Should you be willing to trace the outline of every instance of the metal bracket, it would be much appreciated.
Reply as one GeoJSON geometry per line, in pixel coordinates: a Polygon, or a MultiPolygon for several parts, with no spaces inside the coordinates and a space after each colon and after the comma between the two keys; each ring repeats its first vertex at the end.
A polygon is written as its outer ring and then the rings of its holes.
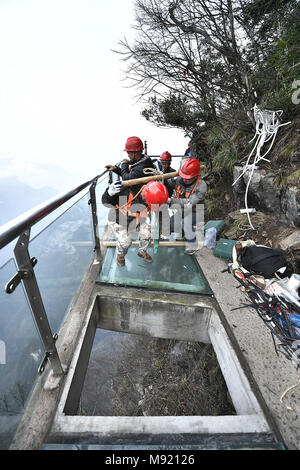
{"type": "MultiPolygon", "coordinates": [[[[22,279],[28,279],[33,276],[32,275],[31,271],[30,271],[26,269],[20,269],[14,277],[6,284],[5,289],[6,293],[10,294],[14,292],[14,291],[20,283],[22,279]]],[[[30,261],[33,268],[36,265],[38,260],[34,257],[32,257],[30,261]]]]}
{"type": "MultiPolygon", "coordinates": [[[[38,369],[38,374],[41,375],[43,373],[48,362],[48,360],[51,356],[51,352],[46,351],[44,358],[41,363],[38,369]]],[[[59,335],[55,334],[53,336],[53,341],[55,344],[56,340],[57,342],[58,336],[59,335]]]]}
{"type": "MultiPolygon", "coordinates": [[[[14,250],[15,257],[19,270],[17,275],[21,278],[31,309],[35,322],[40,334],[46,353],[46,358],[50,360],[52,369],[54,375],[63,375],[64,373],[56,347],[54,339],[56,336],[52,334],[48,318],[45,309],[32,264],[32,259],[30,258],[28,250],[30,234],[30,228],[20,235],[14,250]]],[[[39,370],[43,371],[46,364],[45,358],[39,370]]],[[[16,277],[17,281],[20,279],[16,277]]]]}

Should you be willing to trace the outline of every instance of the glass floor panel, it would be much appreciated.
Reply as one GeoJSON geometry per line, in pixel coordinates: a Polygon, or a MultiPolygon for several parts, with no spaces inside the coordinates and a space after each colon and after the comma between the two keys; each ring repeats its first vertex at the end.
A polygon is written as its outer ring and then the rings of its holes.
{"type": "Polygon", "coordinates": [[[185,246],[169,247],[158,247],[157,253],[154,254],[153,247],[146,250],[153,259],[152,263],[147,263],[137,255],[138,246],[131,246],[125,258],[126,265],[123,267],[118,266],[116,262],[116,247],[108,247],[105,254],[100,274],[96,282],[118,285],[140,287],[161,290],[169,290],[183,292],[188,292],[209,295],[213,294],[205,277],[195,257],[184,254],[185,246]]]}

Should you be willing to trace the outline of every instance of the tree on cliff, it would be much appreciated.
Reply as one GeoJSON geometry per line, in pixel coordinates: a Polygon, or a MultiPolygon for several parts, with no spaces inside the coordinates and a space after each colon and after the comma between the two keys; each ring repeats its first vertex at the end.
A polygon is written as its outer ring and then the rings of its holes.
{"type": "Polygon", "coordinates": [[[119,52],[128,65],[126,72],[128,78],[136,89],[139,97],[149,102],[143,114],[146,118],[159,125],[168,125],[181,127],[189,133],[203,121],[222,127],[219,121],[222,116],[222,124],[226,119],[238,128],[244,127],[252,107],[261,93],[259,84],[255,80],[255,91],[252,83],[253,73],[268,57],[274,44],[280,36],[297,4],[297,0],[255,0],[251,1],[243,0],[136,0],[136,22],[134,28],[137,32],[135,42],[131,44],[125,39],[121,41],[119,52]],[[176,118],[174,110],[180,111],[176,118]]]}
{"type": "Polygon", "coordinates": [[[241,2],[231,1],[177,0],[173,2],[166,0],[137,0],[136,5],[136,23],[134,28],[138,32],[134,44],[130,44],[126,39],[120,43],[122,47],[119,51],[128,63],[127,76],[137,88],[139,96],[144,98],[154,95],[165,99],[168,92],[173,99],[181,100],[204,116],[206,121],[216,121],[221,113],[228,108],[241,107],[246,111],[253,102],[252,89],[249,79],[250,66],[247,49],[252,40],[244,26],[241,2]]]}

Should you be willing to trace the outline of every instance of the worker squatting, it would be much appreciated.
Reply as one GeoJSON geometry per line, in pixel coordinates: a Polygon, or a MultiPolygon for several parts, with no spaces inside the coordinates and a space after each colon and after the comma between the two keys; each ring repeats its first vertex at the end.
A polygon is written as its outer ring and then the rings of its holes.
{"type": "MultiPolygon", "coordinates": [[[[108,222],[117,240],[117,263],[120,267],[125,265],[125,256],[132,242],[131,233],[139,231],[139,246],[137,254],[146,262],[153,262],[147,250],[151,242],[152,235],[151,230],[151,214],[156,213],[160,221],[162,237],[167,237],[172,233],[182,233],[186,241],[186,255],[193,255],[199,248],[199,240],[204,219],[204,200],[207,190],[207,186],[200,176],[201,169],[199,161],[193,158],[186,159],[181,168],[177,178],[164,179],[164,183],[157,181],[151,181],[146,184],[140,184],[130,185],[130,180],[138,179],[145,177],[145,170],[152,169],[154,174],[156,167],[151,158],[143,154],[143,142],[137,137],[133,136],[127,139],[124,151],[128,153],[128,159],[124,159],[119,165],[106,165],[107,169],[116,173],[122,180],[115,181],[106,189],[102,196],[102,202],[105,206],[110,208],[108,215],[108,222]]],[[[171,156],[169,152],[164,152],[160,158],[160,168],[164,174],[176,171],[171,168],[171,156]]]]}

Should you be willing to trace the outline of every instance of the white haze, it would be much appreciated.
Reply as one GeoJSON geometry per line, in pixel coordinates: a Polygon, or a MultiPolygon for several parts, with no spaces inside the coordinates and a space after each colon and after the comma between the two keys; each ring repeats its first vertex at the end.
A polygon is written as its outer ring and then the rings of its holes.
{"type": "Polygon", "coordinates": [[[62,192],[101,173],[105,164],[120,161],[126,155],[122,152],[127,136],[138,135],[143,141],[147,140],[149,154],[160,154],[166,150],[174,154],[184,153],[189,139],[178,129],[160,129],[148,123],[140,114],[142,107],[134,98],[136,91],[123,81],[125,64],[111,49],[118,49],[118,42],[125,37],[132,39],[134,34],[131,26],[134,20],[134,2],[130,0],[116,0],[112,2],[100,0],[1,0],[0,5],[0,177],[13,176],[35,188],[48,186],[62,192]]]}

